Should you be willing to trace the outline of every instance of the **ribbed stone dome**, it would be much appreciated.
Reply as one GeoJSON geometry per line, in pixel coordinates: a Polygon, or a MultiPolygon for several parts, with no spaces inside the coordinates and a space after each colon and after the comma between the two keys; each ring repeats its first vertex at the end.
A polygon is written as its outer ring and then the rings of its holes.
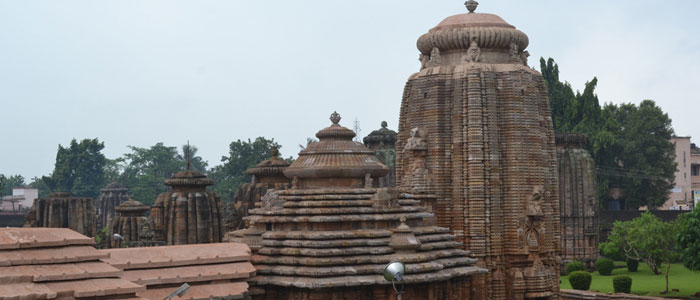
{"type": "Polygon", "coordinates": [[[388,168],[384,165],[374,156],[374,152],[367,148],[362,144],[352,140],[355,134],[352,130],[339,125],[341,117],[335,112],[331,117],[333,124],[317,133],[318,142],[312,143],[299,153],[299,158],[283,172],[288,178],[309,179],[336,179],[335,184],[345,185],[350,182],[340,183],[345,179],[363,179],[368,175],[372,178],[382,177],[388,173],[388,168]]]}
{"type": "Polygon", "coordinates": [[[213,180],[208,178],[203,174],[197,171],[191,170],[185,170],[177,173],[169,179],[165,180],[165,185],[175,187],[180,187],[178,186],[187,187],[189,186],[194,187],[204,187],[208,186],[213,185],[213,180]]]}
{"type": "Polygon", "coordinates": [[[271,177],[269,176],[277,177],[279,176],[284,177],[283,170],[289,166],[290,164],[286,161],[282,159],[279,159],[279,150],[274,148],[271,152],[271,156],[269,159],[265,160],[258,164],[254,167],[246,170],[246,174],[258,177],[256,178],[265,177],[271,177]]]}
{"type": "MultiPolygon", "coordinates": [[[[444,55],[453,52],[465,52],[475,45],[483,52],[483,60],[493,62],[509,62],[508,57],[502,58],[485,52],[501,52],[507,54],[510,50],[519,54],[530,44],[527,35],[506,22],[500,17],[494,14],[469,12],[469,13],[451,16],[445,19],[418,39],[417,46],[422,55],[426,56],[426,60],[435,61],[435,53],[444,55]]],[[[476,5],[470,9],[475,9],[476,5]]]]}

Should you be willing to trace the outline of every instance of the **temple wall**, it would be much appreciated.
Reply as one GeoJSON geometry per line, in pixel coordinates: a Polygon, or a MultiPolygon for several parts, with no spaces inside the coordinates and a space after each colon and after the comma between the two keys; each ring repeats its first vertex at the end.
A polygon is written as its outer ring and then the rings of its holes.
{"type": "MultiPolygon", "coordinates": [[[[424,69],[410,78],[405,89],[401,110],[397,149],[403,149],[412,129],[418,127],[426,132],[428,145],[427,164],[435,177],[437,225],[450,228],[480,262],[480,266],[488,268],[490,272],[483,287],[486,299],[514,299],[523,293],[534,295],[554,295],[558,292],[560,231],[557,162],[552,121],[545,85],[541,75],[525,66],[516,64],[464,64],[456,66],[442,66],[424,69]],[[534,280],[539,276],[547,279],[542,281],[534,280]]],[[[397,151],[397,181],[410,171],[411,161],[406,155],[397,151]]]]}

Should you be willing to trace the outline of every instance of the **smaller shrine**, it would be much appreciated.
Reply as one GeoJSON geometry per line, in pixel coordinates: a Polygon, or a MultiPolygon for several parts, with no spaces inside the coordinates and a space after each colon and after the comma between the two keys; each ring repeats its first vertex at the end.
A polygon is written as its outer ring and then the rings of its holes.
{"type": "Polygon", "coordinates": [[[51,193],[48,197],[35,199],[32,207],[29,213],[27,214],[25,227],[69,228],[82,234],[91,237],[95,237],[96,231],[95,210],[93,198],[72,197],[70,193],[64,192],[57,192],[51,193]]]}
{"type": "Polygon", "coordinates": [[[341,117],[335,112],[331,117],[332,125],[318,132],[319,141],[309,145],[283,173],[293,181],[291,189],[268,192],[262,199],[262,203],[245,218],[250,223],[250,228],[235,232],[233,241],[247,243],[255,253],[252,260],[258,272],[253,284],[264,290],[264,294],[252,299],[278,299],[282,300],[303,299],[393,299],[395,291],[391,283],[382,276],[382,269],[390,262],[399,261],[405,264],[407,270],[402,283],[405,287],[404,300],[470,299],[472,292],[472,276],[486,273],[486,269],[475,267],[476,262],[447,229],[433,226],[434,217],[417,200],[402,198],[397,188],[380,188],[379,179],[389,171],[374,155],[373,151],[352,140],[356,133],[340,124],[341,117]]]}
{"type": "Polygon", "coordinates": [[[395,165],[397,132],[394,131],[387,128],[389,124],[385,121],[382,121],[380,129],[372,131],[368,136],[364,137],[363,141],[365,146],[371,150],[373,150],[375,155],[383,164],[389,168],[387,175],[379,179],[380,181],[380,186],[385,187],[392,187],[396,185],[395,174],[395,165]]]}
{"type": "Polygon", "coordinates": [[[116,214],[115,207],[129,200],[128,189],[120,185],[116,182],[112,182],[103,189],[100,190],[100,195],[97,199],[96,204],[96,226],[98,231],[110,224],[111,220],[116,214]]]}
{"type": "Polygon", "coordinates": [[[108,228],[107,243],[110,248],[133,247],[155,246],[153,227],[152,221],[145,215],[150,208],[138,201],[131,199],[114,208],[118,215],[113,218],[108,228]],[[119,238],[115,238],[115,234],[118,234],[119,238]]]}
{"type": "Polygon", "coordinates": [[[207,243],[214,243],[221,242],[223,234],[223,209],[220,198],[217,193],[205,191],[207,187],[213,185],[213,181],[201,173],[190,169],[189,158],[187,170],[176,173],[172,178],[165,180],[165,185],[171,187],[172,191],[160,194],[151,210],[150,217],[153,221],[156,241],[163,242],[167,245],[173,245],[207,243]]]}
{"type": "Polygon", "coordinates": [[[278,190],[283,190],[288,189],[291,185],[291,180],[283,175],[283,171],[290,165],[287,161],[279,158],[280,154],[278,149],[274,148],[270,154],[270,158],[261,162],[254,167],[246,170],[246,174],[252,177],[251,182],[243,184],[236,192],[232,203],[226,205],[225,222],[227,232],[245,228],[243,217],[247,216],[249,210],[255,208],[255,204],[260,202],[262,197],[271,189],[278,190]]]}
{"type": "Polygon", "coordinates": [[[599,256],[598,246],[599,242],[599,210],[597,177],[595,161],[586,149],[587,140],[584,134],[556,134],[556,145],[559,168],[559,192],[561,223],[561,247],[562,269],[567,262],[578,260],[584,262],[588,267],[593,268],[595,261],[599,256]]]}

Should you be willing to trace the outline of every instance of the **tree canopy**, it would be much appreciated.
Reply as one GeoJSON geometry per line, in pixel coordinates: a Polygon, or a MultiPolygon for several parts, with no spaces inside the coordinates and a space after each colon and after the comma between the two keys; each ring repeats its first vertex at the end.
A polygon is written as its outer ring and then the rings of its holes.
{"type": "Polygon", "coordinates": [[[687,268],[691,270],[700,272],[700,207],[696,207],[692,212],[681,215],[679,222],[681,225],[677,237],[678,248],[680,251],[680,259],[687,268]]]}
{"type": "Polygon", "coordinates": [[[96,198],[99,194],[99,190],[105,185],[106,180],[104,167],[107,163],[107,159],[102,152],[104,148],[104,143],[96,139],[85,139],[79,142],[74,138],[68,147],[64,147],[59,145],[56,157],[55,167],[50,176],[44,176],[41,181],[53,192],[59,191],[68,192],[76,196],[96,198]]]}
{"type": "Polygon", "coordinates": [[[0,197],[7,195],[12,195],[12,189],[15,187],[20,187],[25,185],[25,178],[21,175],[15,175],[7,176],[3,174],[0,174],[0,197]]]}
{"type": "Polygon", "coordinates": [[[223,156],[221,160],[223,164],[213,168],[210,174],[215,183],[215,191],[219,193],[224,199],[231,200],[235,192],[242,184],[250,181],[250,177],[244,172],[249,168],[253,167],[262,161],[268,159],[273,148],[282,148],[279,144],[272,139],[267,139],[263,137],[259,137],[252,141],[249,139],[246,141],[238,140],[230,144],[228,156],[223,156]]]}
{"type": "Polygon", "coordinates": [[[643,206],[647,206],[652,209],[661,205],[668,199],[669,192],[673,186],[676,167],[674,159],[675,152],[674,147],[670,140],[673,135],[671,120],[652,100],[644,100],[638,105],[627,103],[618,105],[609,103],[602,108],[595,92],[598,81],[596,77],[585,84],[583,92],[574,92],[569,83],[561,82],[559,78],[559,67],[551,57],[546,61],[542,58],[539,63],[547,86],[555,132],[583,133],[588,137],[589,143],[588,147],[596,163],[598,174],[599,197],[604,205],[608,191],[612,187],[622,188],[625,192],[625,205],[627,209],[636,209],[643,206]]]}

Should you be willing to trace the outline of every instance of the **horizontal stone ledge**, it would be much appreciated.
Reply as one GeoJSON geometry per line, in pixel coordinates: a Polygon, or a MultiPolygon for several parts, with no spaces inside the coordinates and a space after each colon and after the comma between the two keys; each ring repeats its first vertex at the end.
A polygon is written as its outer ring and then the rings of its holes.
{"type": "Polygon", "coordinates": [[[262,240],[262,245],[270,247],[286,247],[309,248],[329,248],[346,247],[369,246],[389,246],[389,238],[380,238],[378,239],[345,239],[323,240],[262,240]]]}
{"type": "Polygon", "coordinates": [[[252,215],[276,216],[295,215],[341,215],[364,214],[375,214],[398,213],[406,213],[422,211],[423,209],[419,207],[400,207],[351,207],[336,208],[328,207],[306,208],[297,208],[293,209],[285,208],[276,210],[260,209],[253,209],[248,212],[252,215]]]}
{"type": "Polygon", "coordinates": [[[341,222],[379,221],[385,221],[400,220],[402,217],[408,219],[420,219],[434,217],[432,214],[424,212],[416,212],[418,213],[400,214],[388,214],[366,215],[341,215],[319,216],[300,216],[296,217],[278,216],[267,216],[255,215],[247,217],[245,219],[259,224],[264,223],[304,223],[341,222]]]}
{"type": "Polygon", "coordinates": [[[366,230],[344,231],[297,231],[275,232],[266,232],[261,235],[265,239],[298,239],[315,240],[338,239],[363,238],[374,238],[391,237],[392,232],[388,230],[373,230],[370,229],[366,230]]]}
{"type": "Polygon", "coordinates": [[[389,254],[394,252],[394,249],[390,247],[380,247],[360,247],[338,248],[296,248],[290,247],[280,248],[264,247],[258,251],[259,254],[264,255],[277,255],[300,256],[325,257],[338,256],[361,255],[363,254],[368,255],[374,255],[389,254]]]}
{"type": "Polygon", "coordinates": [[[367,194],[374,195],[379,189],[371,188],[369,189],[365,188],[328,188],[326,189],[298,189],[284,190],[280,191],[280,195],[285,196],[293,196],[297,195],[301,196],[306,195],[315,195],[338,194],[346,194],[350,195],[367,194]]]}
{"type": "MultiPolygon", "coordinates": [[[[313,289],[324,288],[341,288],[376,285],[391,285],[392,283],[385,280],[382,275],[365,275],[363,276],[346,276],[326,278],[299,277],[281,276],[262,276],[255,282],[259,285],[272,285],[284,287],[289,287],[313,289]]],[[[458,277],[487,273],[487,270],[479,267],[458,267],[460,268],[446,269],[436,272],[407,275],[404,278],[404,284],[417,284],[429,282],[438,282],[447,280],[458,277]]]]}
{"type": "Polygon", "coordinates": [[[288,201],[283,204],[284,208],[309,207],[372,207],[376,203],[372,200],[363,200],[341,201],[329,201],[319,200],[317,201],[308,201],[292,202],[288,201]]]}
{"type": "Polygon", "coordinates": [[[396,253],[384,255],[378,255],[370,256],[366,255],[344,256],[318,257],[294,256],[267,256],[260,253],[252,257],[254,265],[277,265],[300,266],[309,266],[313,267],[324,266],[354,265],[365,264],[385,264],[392,261],[401,261],[407,264],[459,257],[467,257],[471,252],[461,249],[442,249],[423,252],[400,253],[396,253]]]}

